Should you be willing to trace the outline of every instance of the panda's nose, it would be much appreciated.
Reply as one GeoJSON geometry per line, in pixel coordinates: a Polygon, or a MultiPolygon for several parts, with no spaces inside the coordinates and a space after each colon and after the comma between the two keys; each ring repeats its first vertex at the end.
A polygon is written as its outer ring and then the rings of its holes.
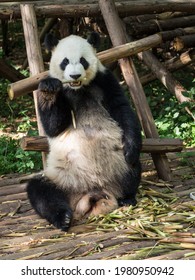
{"type": "Polygon", "coordinates": [[[71,78],[75,80],[76,80],[82,75],[80,74],[73,74],[75,75],[70,75],[71,78]]]}

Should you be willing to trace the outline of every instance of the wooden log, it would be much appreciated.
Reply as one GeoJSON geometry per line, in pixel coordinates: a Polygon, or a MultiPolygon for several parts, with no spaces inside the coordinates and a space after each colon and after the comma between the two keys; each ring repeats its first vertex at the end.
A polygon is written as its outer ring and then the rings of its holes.
{"type": "Polygon", "coordinates": [[[165,13],[155,14],[146,14],[142,15],[130,16],[123,18],[123,21],[126,23],[131,24],[133,22],[143,23],[150,20],[163,20],[172,18],[185,16],[189,14],[188,13],[176,12],[163,12],[165,13]]]}
{"type": "MultiPolygon", "coordinates": [[[[195,62],[195,50],[192,49],[192,50],[186,52],[182,54],[181,54],[179,58],[177,56],[175,59],[171,59],[165,62],[164,65],[167,70],[171,72],[175,71],[179,69],[181,69],[186,66],[194,62],[195,62]]],[[[145,75],[140,77],[140,82],[141,80],[142,85],[145,85],[150,82],[158,78],[157,77],[154,72],[151,72],[145,75]]]]}
{"type": "MultiPolygon", "coordinates": [[[[188,1],[186,4],[186,1],[173,0],[165,1],[160,0],[150,1],[136,1],[136,6],[134,1],[116,1],[116,7],[120,16],[124,17],[132,15],[132,16],[144,14],[153,14],[165,12],[175,12],[175,11],[192,13],[191,12],[195,9],[195,5],[194,1],[188,1]]],[[[87,16],[94,17],[101,16],[101,14],[97,1],[86,1],[81,4],[79,0],[75,4],[71,1],[69,1],[70,4],[64,4],[68,2],[61,1],[56,0],[54,5],[52,1],[31,1],[34,5],[36,14],[39,17],[63,17],[61,16],[70,17],[83,17],[87,16]]],[[[16,1],[15,6],[13,2],[11,5],[5,4],[0,4],[0,18],[3,19],[18,18],[22,17],[16,1]]]]}
{"type": "MultiPolygon", "coordinates": [[[[175,95],[175,96],[179,102],[179,103],[190,102],[194,101],[190,98],[182,94],[187,91],[171,74],[158,60],[153,54],[151,51],[146,51],[139,54],[139,56],[144,62],[151,70],[161,82],[171,93],[175,95]]],[[[185,109],[190,116],[195,120],[195,117],[186,105],[185,109]]]]}
{"type": "MultiPolygon", "coordinates": [[[[22,19],[25,41],[27,54],[28,62],[31,74],[34,75],[44,71],[44,66],[42,56],[40,43],[38,35],[38,29],[37,25],[36,16],[33,5],[31,4],[20,4],[22,19]]],[[[38,130],[40,135],[45,135],[45,133],[41,123],[38,110],[37,97],[37,92],[33,90],[33,93],[35,108],[37,120],[38,130]]],[[[43,167],[45,166],[46,162],[46,155],[42,152],[42,157],[43,167]]]]}
{"type": "Polygon", "coordinates": [[[192,49],[188,51],[183,53],[177,58],[169,60],[165,62],[165,66],[169,71],[170,69],[170,71],[179,69],[195,61],[195,49],[192,49]]]}
{"type": "MultiPolygon", "coordinates": [[[[100,52],[97,54],[99,59],[100,59],[103,64],[108,64],[119,59],[120,58],[131,55],[135,54],[143,50],[146,50],[158,45],[158,44],[162,42],[161,36],[157,34],[129,43],[123,44],[123,45],[100,52]]],[[[37,89],[39,82],[44,78],[48,76],[48,71],[41,73],[26,79],[17,82],[9,85],[7,90],[10,98],[12,101],[12,99],[28,93],[33,91],[31,90],[33,90],[37,89]]]]}
{"type": "MultiPolygon", "coordinates": [[[[119,61],[122,72],[126,82],[129,88],[131,96],[133,101],[141,124],[146,137],[147,138],[159,138],[158,132],[156,128],[154,120],[150,109],[144,92],[137,73],[131,58],[127,59],[127,58],[119,61]]],[[[105,23],[107,27],[111,40],[114,46],[126,43],[127,41],[127,35],[123,27],[120,19],[117,13],[115,6],[114,1],[108,0],[99,0],[99,3],[105,23]]],[[[151,154],[159,177],[164,180],[171,180],[171,171],[169,167],[168,160],[165,153],[157,155],[158,154],[151,154]]]]}
{"type": "Polygon", "coordinates": [[[19,81],[8,85],[7,91],[10,99],[12,100],[17,97],[19,97],[26,94],[31,92],[37,89],[39,82],[43,79],[47,77],[48,77],[49,72],[47,71],[43,72],[39,73],[41,74],[34,75],[30,77],[19,81]]]}
{"type": "Polygon", "coordinates": [[[172,45],[173,49],[177,51],[180,51],[185,48],[192,48],[190,47],[194,48],[195,46],[195,36],[194,34],[192,35],[188,35],[177,37],[173,40],[172,45]]]}
{"type": "Polygon", "coordinates": [[[165,31],[161,32],[160,33],[162,37],[162,39],[164,42],[172,40],[176,37],[190,34],[195,34],[195,27],[189,27],[185,28],[178,28],[174,30],[165,31]]]}
{"type": "Polygon", "coordinates": [[[152,20],[144,23],[132,23],[131,26],[132,35],[136,36],[146,34],[153,34],[158,32],[165,31],[172,29],[181,28],[192,26],[194,26],[195,24],[195,15],[190,15],[192,16],[188,16],[170,19],[164,20],[152,20]]]}
{"type": "MultiPolygon", "coordinates": [[[[147,139],[143,139],[142,152],[145,153],[153,153],[172,152],[180,152],[183,148],[183,144],[182,140],[178,139],[163,139],[145,138],[147,139]]],[[[49,147],[47,139],[47,137],[43,136],[38,136],[30,137],[26,136],[21,139],[20,145],[23,150],[28,151],[38,151],[47,152],[49,151],[49,147]]]]}
{"type": "Polygon", "coordinates": [[[4,59],[0,59],[0,76],[4,78],[9,80],[11,82],[15,82],[17,81],[25,78],[25,76],[23,75],[17,70],[12,66],[7,63],[4,59]]]}
{"type": "Polygon", "coordinates": [[[39,136],[29,137],[27,136],[22,138],[20,144],[21,148],[25,151],[36,151],[47,152],[49,151],[49,147],[48,143],[47,138],[46,136],[39,136]]]}

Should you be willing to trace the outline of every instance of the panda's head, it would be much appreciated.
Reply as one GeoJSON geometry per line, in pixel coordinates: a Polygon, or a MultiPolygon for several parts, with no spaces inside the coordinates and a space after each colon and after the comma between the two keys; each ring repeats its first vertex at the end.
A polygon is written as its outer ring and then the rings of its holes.
{"type": "Polygon", "coordinates": [[[55,38],[52,34],[48,34],[45,39],[45,45],[48,50],[52,51],[52,54],[50,64],[50,76],[58,79],[63,82],[64,87],[69,87],[76,90],[80,88],[84,85],[88,85],[94,78],[99,70],[103,71],[104,67],[100,62],[96,55],[96,49],[100,41],[99,35],[97,33],[93,32],[87,40],[75,35],[71,35],[63,39],[59,40],[55,38]]]}

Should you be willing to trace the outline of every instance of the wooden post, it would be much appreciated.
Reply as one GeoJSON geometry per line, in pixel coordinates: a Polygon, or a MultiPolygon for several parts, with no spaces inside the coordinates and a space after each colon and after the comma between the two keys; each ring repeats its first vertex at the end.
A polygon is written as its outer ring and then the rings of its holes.
{"type": "MultiPolygon", "coordinates": [[[[44,66],[41,52],[41,48],[39,39],[37,26],[36,15],[34,10],[34,6],[31,4],[22,4],[20,5],[24,34],[26,47],[28,62],[31,74],[31,75],[35,75],[39,73],[44,71],[44,66]]],[[[39,135],[45,135],[40,119],[38,111],[37,100],[37,91],[33,92],[34,101],[38,127],[39,135]]],[[[45,168],[46,158],[46,154],[42,153],[43,168],[44,166],[45,168]]]]}
{"type": "MultiPolygon", "coordinates": [[[[155,125],[152,114],[149,107],[148,103],[137,73],[131,58],[127,58],[121,59],[119,61],[122,72],[130,91],[139,118],[146,137],[149,138],[159,138],[158,132],[155,125]]],[[[123,44],[127,42],[127,37],[118,14],[113,0],[99,0],[100,8],[112,42],[114,46],[123,44]]],[[[167,157],[165,153],[159,154],[152,154],[153,160],[158,173],[159,178],[168,181],[172,179],[171,172],[169,166],[167,157]]]]}

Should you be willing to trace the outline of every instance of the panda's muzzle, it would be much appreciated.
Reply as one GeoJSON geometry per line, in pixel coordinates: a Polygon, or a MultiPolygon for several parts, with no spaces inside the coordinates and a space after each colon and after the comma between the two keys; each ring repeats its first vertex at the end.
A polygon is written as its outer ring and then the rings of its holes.
{"type": "Polygon", "coordinates": [[[73,81],[69,82],[70,86],[72,87],[76,87],[81,86],[81,81],[78,81],[78,79],[82,76],[79,74],[73,74],[75,75],[70,75],[71,78],[75,80],[76,81],[73,81]]]}

